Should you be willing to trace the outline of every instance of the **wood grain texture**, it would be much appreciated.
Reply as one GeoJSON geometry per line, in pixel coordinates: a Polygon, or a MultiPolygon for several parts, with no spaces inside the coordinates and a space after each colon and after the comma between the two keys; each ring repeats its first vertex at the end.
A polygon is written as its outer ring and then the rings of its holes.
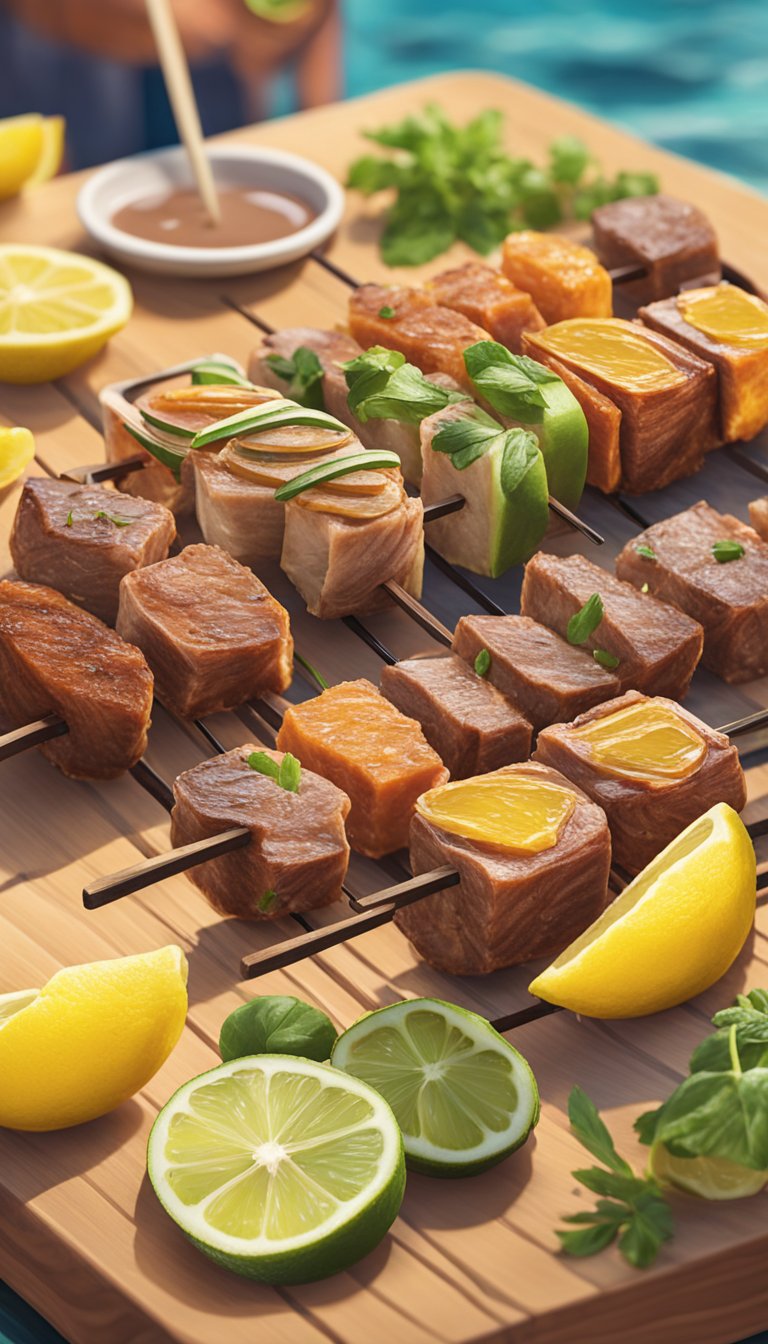
{"type": "MultiPolygon", "coordinates": [[[[246,1283],[206,1262],[177,1232],[158,1205],[144,1176],[144,1150],[152,1119],[174,1088],[216,1062],[218,1030],[225,1014],[257,992],[297,993],[324,1009],[341,1028],[369,1009],[415,994],[438,994],[493,1017],[526,1004],[530,967],[459,981],[425,967],[391,926],[247,986],[237,981],[240,956],[297,933],[295,921],[266,925],[220,920],[183,875],[88,916],[79,899],[84,883],[169,848],[168,818],[131,777],[97,786],[65,780],[35,752],[0,767],[0,992],[42,982],[61,965],[180,943],[191,962],[188,1028],[174,1054],[141,1095],[111,1116],[80,1129],[51,1135],[0,1134],[0,1273],[76,1344],[250,1343],[256,1336],[275,1344],[374,1344],[503,1340],[518,1344],[658,1344],[726,1344],[766,1324],[768,1305],[764,1266],[768,1243],[765,1197],[713,1208],[682,1198],[674,1201],[679,1233],[652,1270],[638,1275],[612,1251],[583,1262],[559,1257],[553,1227],[584,1198],[569,1173],[584,1157],[569,1131],[565,1109],[570,1086],[579,1081],[609,1117],[621,1150],[642,1163],[631,1120],[674,1088],[713,1011],[745,988],[768,984],[768,910],[762,906],[748,947],[720,984],[681,1009],[642,1021],[597,1023],[559,1014],[514,1033],[539,1078],[544,1108],[534,1142],[493,1172],[458,1184],[411,1176],[402,1213],[382,1246],[358,1266],[326,1283],[277,1291],[246,1283]]],[[[102,457],[96,397],[103,384],[218,350],[244,361],[260,336],[248,315],[276,325],[343,323],[347,288],[312,259],[265,276],[196,284],[131,275],[137,305],[133,320],[101,356],[54,388],[0,388],[0,421],[30,425],[37,437],[36,471],[53,474],[102,457]]],[[[236,133],[232,138],[310,152],[339,177],[364,144],[359,132],[438,99],[460,120],[491,104],[504,108],[510,147],[536,156],[555,134],[580,133],[609,170],[628,166],[659,171],[665,189],[696,201],[715,222],[725,255],[765,285],[764,246],[768,204],[731,181],[644,144],[548,96],[495,76],[459,73],[236,133]]],[[[350,630],[309,619],[284,577],[273,567],[261,575],[291,610],[298,648],[332,681],[357,673],[378,680],[379,660],[350,630]]],[[[78,177],[61,179],[1,208],[0,235],[68,247],[85,246],[73,207],[78,177]]],[[[668,515],[703,497],[744,517],[758,484],[725,453],[714,453],[700,476],[633,503],[644,519],[668,515]]],[[[360,280],[389,276],[375,252],[379,205],[352,196],[329,255],[360,280]]],[[[561,553],[580,550],[607,566],[636,528],[626,511],[591,493],[580,511],[607,539],[601,552],[570,532],[555,532],[546,544],[561,553]]],[[[147,760],[167,780],[211,751],[197,732],[156,708],[147,760]]],[[[768,704],[768,680],[736,689],[698,672],[688,704],[714,725],[768,704]]],[[[429,648],[430,641],[402,612],[391,610],[364,621],[398,657],[429,648]]],[[[449,627],[474,604],[428,564],[425,603],[449,627]]],[[[741,743],[748,771],[750,820],[768,811],[768,774],[754,737],[741,743]]],[[[250,739],[270,743],[270,732],[246,714],[213,715],[209,725],[227,747],[250,739]]],[[[398,880],[397,868],[354,860],[349,884],[361,893],[398,880]]],[[[7,540],[19,486],[0,498],[0,571],[9,571],[7,540]]],[[[519,573],[486,586],[509,611],[518,607],[519,573]]],[[[348,912],[343,903],[311,917],[328,923],[348,912]]],[[[291,694],[303,699],[310,689],[298,678],[291,694]]]]}

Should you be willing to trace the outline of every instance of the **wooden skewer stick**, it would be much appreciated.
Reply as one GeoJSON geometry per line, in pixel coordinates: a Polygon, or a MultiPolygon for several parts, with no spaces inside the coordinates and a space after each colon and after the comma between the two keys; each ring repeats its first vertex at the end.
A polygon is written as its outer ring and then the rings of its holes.
{"type": "Polygon", "coordinates": [[[124,476],[141,470],[148,464],[145,456],[136,456],[119,462],[94,464],[73,468],[61,474],[60,479],[80,484],[89,485],[119,479],[124,476]]]}
{"type": "Polygon", "coordinates": [[[86,909],[94,910],[155,883],[158,879],[173,876],[199,864],[245,846],[250,840],[250,829],[243,827],[237,827],[210,838],[203,839],[175,849],[169,854],[164,853],[90,884],[83,890],[83,903],[86,909]]]}
{"type": "MultiPolygon", "coordinates": [[[[604,545],[604,537],[593,528],[560,502],[550,495],[547,500],[550,510],[595,544],[604,545]]],[[[424,505],[423,511],[425,524],[462,509],[467,501],[460,495],[452,495],[441,501],[431,504],[424,505]]]]}
{"type": "Polygon", "coordinates": [[[439,642],[450,648],[452,643],[452,634],[441,622],[427,611],[418,600],[413,597],[399,584],[390,580],[381,585],[397,605],[403,610],[423,629],[439,642]]]}
{"type": "Polygon", "coordinates": [[[7,760],[31,748],[68,732],[68,725],[57,715],[51,714],[0,736],[0,761],[7,760]]]}
{"type": "Polygon", "coordinates": [[[213,224],[221,223],[221,211],[209,160],[206,154],[201,124],[188,65],[176,22],[169,0],[145,0],[146,6],[156,45],[165,83],[178,131],[186,149],[200,196],[213,224]]]}

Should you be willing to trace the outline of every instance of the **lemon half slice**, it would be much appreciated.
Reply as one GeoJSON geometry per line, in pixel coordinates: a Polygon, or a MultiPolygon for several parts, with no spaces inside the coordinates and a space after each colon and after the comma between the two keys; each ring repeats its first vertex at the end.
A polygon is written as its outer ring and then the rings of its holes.
{"type": "Polygon", "coordinates": [[[722,802],[691,824],[627,886],[600,917],[530,984],[531,994],[584,1015],[605,1018],[635,1017],[668,1009],[701,993],[721,977],[739,954],[753,923],[756,900],[756,858],[750,838],[737,812],[722,802]]]}
{"type": "Polygon", "coordinates": [[[66,375],[100,350],[108,339],[128,322],[132,308],[132,292],[125,278],[108,266],[89,257],[42,246],[8,244],[0,245],[0,381],[28,384],[52,380],[66,375]]]}

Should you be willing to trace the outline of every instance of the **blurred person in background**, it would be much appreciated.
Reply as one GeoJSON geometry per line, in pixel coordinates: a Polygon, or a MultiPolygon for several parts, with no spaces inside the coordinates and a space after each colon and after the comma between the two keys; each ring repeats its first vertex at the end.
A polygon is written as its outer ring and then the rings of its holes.
{"type": "MultiPolygon", "coordinates": [[[[0,96],[0,117],[31,111],[66,116],[68,167],[77,169],[135,152],[173,143],[177,138],[156,57],[144,0],[0,0],[0,51],[4,56],[0,96]]],[[[338,99],[342,91],[339,0],[173,0],[173,8],[191,67],[205,134],[215,134],[268,116],[278,75],[287,67],[293,76],[296,105],[305,109],[338,99]]]]}

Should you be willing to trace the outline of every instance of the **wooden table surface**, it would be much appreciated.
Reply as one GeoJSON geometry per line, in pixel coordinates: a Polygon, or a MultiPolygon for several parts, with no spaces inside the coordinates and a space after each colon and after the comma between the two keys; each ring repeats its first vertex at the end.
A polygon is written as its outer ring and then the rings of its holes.
{"type": "MultiPolygon", "coordinates": [[[[90,915],[80,905],[83,883],[169,847],[167,816],[131,777],[101,785],[67,781],[34,751],[0,767],[0,992],[44,982],[59,966],[180,943],[190,959],[190,1008],[187,1028],[171,1059],[141,1094],[106,1119],[50,1136],[0,1132],[0,1274],[76,1344],[230,1343],[308,1344],[502,1340],[541,1344],[728,1344],[768,1322],[768,1204],[764,1196],[719,1207],[676,1198],[677,1235],[650,1271],[632,1271],[613,1250],[580,1262],[556,1254],[559,1215],[585,1206],[570,1172],[585,1156],[569,1132],[565,1109],[570,1086],[581,1083],[607,1115],[621,1150],[641,1164],[631,1120],[677,1085],[713,1011],[747,988],[768,984],[768,912],[760,908],[754,937],[723,982],[691,1004],[646,1020],[598,1023],[558,1014],[514,1033],[539,1079],[544,1108],[536,1137],[522,1152],[482,1177],[451,1183],[411,1175],[401,1214],[379,1250],[344,1274],[312,1286],[272,1290],[241,1280],[201,1258],[163,1214],[144,1175],[144,1150],[152,1118],[177,1085],[217,1062],[216,1042],[223,1017],[255,992],[295,992],[326,1010],[342,1028],[366,1010],[414,994],[436,994],[492,1016],[526,1004],[527,968],[481,979],[452,979],[423,966],[399,932],[387,927],[250,986],[239,981],[239,956],[297,932],[293,923],[262,925],[220,920],[183,875],[90,915]]],[[[30,426],[37,436],[36,473],[52,474],[102,457],[96,395],[104,384],[217,350],[244,360],[259,337],[249,313],[276,325],[330,325],[344,320],[346,287],[312,259],[264,276],[206,283],[132,276],[137,306],[131,322],[100,357],[56,386],[0,389],[0,419],[30,426]]],[[[506,111],[510,149],[540,155],[555,134],[581,134],[609,171],[624,167],[658,170],[665,189],[701,205],[717,226],[724,255],[766,286],[768,203],[730,180],[643,144],[550,97],[499,77],[475,73],[444,76],[225,137],[305,151],[339,176],[363,144],[359,133],[438,99],[459,121],[492,104],[506,111]]],[[[81,177],[65,177],[0,208],[0,239],[84,247],[73,204],[81,177]]],[[[293,610],[298,648],[333,681],[354,673],[378,679],[379,661],[343,626],[309,619],[279,571],[263,577],[293,610]]],[[[645,518],[665,516],[703,496],[746,517],[746,503],[762,489],[726,452],[718,452],[700,476],[636,503],[645,518]]],[[[388,275],[375,250],[377,207],[353,195],[329,256],[361,280],[388,275]]],[[[767,681],[735,689],[699,672],[688,704],[713,724],[768,704],[767,681]]],[[[157,711],[147,758],[166,779],[208,754],[201,738],[157,711]]],[[[581,511],[607,535],[601,553],[570,533],[550,541],[557,551],[584,549],[607,566],[634,528],[626,513],[591,493],[581,511]]],[[[424,603],[450,624],[473,603],[428,566],[424,603]]],[[[401,612],[368,620],[399,656],[430,643],[401,612]]],[[[749,819],[768,810],[768,772],[754,740],[744,742],[750,790],[749,819]]],[[[253,737],[236,715],[217,715],[215,726],[228,747],[253,737]]],[[[18,495],[16,488],[0,500],[0,544],[8,571],[7,537],[18,495]]],[[[492,589],[513,610],[520,576],[510,575],[492,589]]],[[[388,880],[360,864],[351,873],[359,888],[388,880]]],[[[312,916],[332,922],[341,909],[312,916]]]]}

